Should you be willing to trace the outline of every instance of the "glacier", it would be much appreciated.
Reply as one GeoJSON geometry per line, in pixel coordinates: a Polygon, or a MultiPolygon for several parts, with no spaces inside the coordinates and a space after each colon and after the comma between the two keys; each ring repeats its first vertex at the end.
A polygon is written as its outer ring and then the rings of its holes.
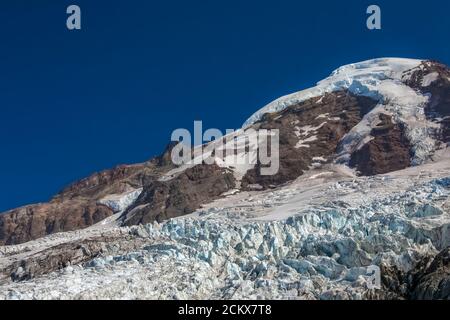
{"type": "MultiPolygon", "coordinates": [[[[110,232],[142,241],[139,249],[115,255],[107,245],[103,254],[83,264],[74,265],[25,281],[4,283],[0,292],[0,299],[363,299],[371,296],[375,289],[368,289],[367,271],[369,266],[385,266],[407,272],[424,256],[435,254],[450,244],[450,191],[449,160],[445,159],[437,165],[424,165],[389,174],[371,177],[355,177],[336,166],[315,170],[292,184],[275,190],[234,194],[216,201],[192,214],[164,222],[130,227],[109,227],[110,232]]],[[[20,252],[32,243],[9,247],[9,256],[15,251],[20,252]]],[[[36,244],[46,239],[37,239],[36,244]]]]}

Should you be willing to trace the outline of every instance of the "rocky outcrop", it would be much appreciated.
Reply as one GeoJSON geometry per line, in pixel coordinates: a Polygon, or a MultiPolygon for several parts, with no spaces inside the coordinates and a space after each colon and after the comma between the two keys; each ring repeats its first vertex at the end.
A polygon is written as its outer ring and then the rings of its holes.
{"type": "Polygon", "coordinates": [[[0,283],[10,280],[15,281],[20,281],[29,280],[42,275],[57,271],[61,269],[85,263],[91,261],[95,258],[107,254],[122,254],[126,252],[135,250],[142,247],[142,241],[137,237],[127,233],[115,232],[111,231],[102,235],[98,235],[92,238],[66,242],[40,250],[36,252],[29,252],[23,250],[9,256],[10,263],[6,264],[0,264],[0,283]]]}
{"type": "Polygon", "coordinates": [[[447,66],[435,61],[426,61],[421,64],[419,68],[412,70],[406,81],[406,84],[426,95],[429,96],[429,102],[425,109],[426,117],[441,125],[441,129],[436,134],[437,138],[441,141],[446,143],[450,143],[450,71],[447,66]]]}
{"type": "Polygon", "coordinates": [[[379,114],[380,123],[372,129],[371,133],[372,139],[351,155],[350,164],[351,167],[356,167],[360,174],[365,175],[372,175],[381,174],[403,169],[409,167],[411,163],[410,144],[404,133],[404,127],[400,124],[394,124],[391,116],[384,114],[379,114]]]}
{"type": "Polygon", "coordinates": [[[52,199],[53,202],[62,202],[68,199],[83,198],[93,199],[102,197],[109,194],[119,194],[127,191],[131,186],[135,188],[141,187],[145,182],[147,180],[157,175],[159,169],[151,162],[133,165],[120,165],[115,168],[97,173],[74,183],[65,188],[52,199]]]}
{"type": "Polygon", "coordinates": [[[0,245],[7,245],[21,243],[42,237],[53,233],[71,231],[86,228],[114,214],[114,209],[102,204],[100,200],[108,195],[125,193],[146,184],[158,176],[159,167],[152,163],[148,163],[126,166],[119,166],[113,169],[94,174],[67,187],[53,198],[50,202],[22,207],[0,214],[0,245]]]}
{"type": "Polygon", "coordinates": [[[253,126],[257,129],[278,129],[280,134],[279,143],[279,154],[280,168],[277,174],[270,176],[263,176],[260,172],[260,163],[253,169],[247,172],[242,182],[242,186],[245,190],[255,184],[265,187],[276,186],[294,180],[308,170],[324,163],[331,162],[334,158],[339,142],[355,125],[361,121],[362,117],[376,105],[377,101],[370,98],[354,95],[347,91],[338,91],[319,97],[310,99],[298,104],[289,107],[277,113],[265,114],[260,121],[253,126]]]}
{"type": "Polygon", "coordinates": [[[60,203],[53,203],[33,205],[13,210],[0,216],[0,244],[4,244],[8,245],[25,242],[34,239],[53,233],[81,229],[96,223],[104,219],[113,214],[111,209],[103,205],[99,205],[94,202],[87,202],[75,200],[70,200],[60,203]]]}
{"type": "Polygon", "coordinates": [[[183,172],[174,179],[166,181],[155,181],[145,186],[140,196],[134,204],[124,213],[122,218],[124,225],[128,225],[143,224],[155,221],[160,222],[167,219],[176,217],[190,213],[196,210],[203,204],[211,201],[217,198],[225,192],[235,187],[235,178],[231,172],[216,165],[207,165],[201,164],[188,169],[183,172]]]}
{"type": "Polygon", "coordinates": [[[381,264],[380,268],[380,273],[383,290],[379,291],[374,295],[367,297],[373,299],[381,299],[424,300],[450,300],[450,246],[440,252],[436,255],[424,255],[415,265],[412,269],[407,272],[401,270],[394,265],[381,264]]]}
{"type": "Polygon", "coordinates": [[[415,269],[409,274],[410,288],[409,298],[413,299],[428,300],[450,300],[450,246],[442,251],[434,258],[426,258],[417,265],[415,269]]]}
{"type": "Polygon", "coordinates": [[[56,246],[25,259],[20,259],[9,265],[5,269],[1,270],[2,276],[5,280],[9,278],[14,281],[18,281],[29,280],[35,277],[62,269],[71,265],[80,264],[93,259],[104,251],[106,251],[104,241],[98,241],[88,240],[77,243],[72,243],[56,246]]]}

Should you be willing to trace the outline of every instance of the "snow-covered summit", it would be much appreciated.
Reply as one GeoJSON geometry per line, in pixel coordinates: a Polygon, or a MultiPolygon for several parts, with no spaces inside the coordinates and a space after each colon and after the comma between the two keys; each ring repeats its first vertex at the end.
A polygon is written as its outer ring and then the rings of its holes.
{"type": "Polygon", "coordinates": [[[357,95],[363,95],[379,97],[377,88],[383,84],[392,82],[401,83],[406,71],[419,67],[423,60],[399,58],[380,58],[351,64],[343,66],[337,69],[327,78],[321,81],[314,87],[284,96],[270,103],[253,114],[243,125],[244,128],[252,124],[261,119],[262,115],[266,113],[278,112],[290,106],[321,95],[335,91],[346,89],[357,95]]]}
{"type": "Polygon", "coordinates": [[[392,117],[393,121],[402,125],[405,129],[405,134],[412,147],[412,154],[411,161],[413,165],[424,163],[431,157],[436,147],[436,142],[433,138],[433,130],[438,129],[438,125],[426,117],[424,110],[429,101],[430,95],[421,93],[407,84],[412,74],[423,67],[424,60],[397,58],[380,58],[342,66],[333,72],[329,77],[321,81],[314,87],[279,98],[253,114],[244,124],[244,128],[249,126],[261,119],[264,114],[277,112],[310,99],[323,96],[328,93],[345,90],[357,96],[369,97],[379,102],[378,106],[365,115],[361,122],[357,125],[343,138],[337,159],[342,163],[349,163],[350,155],[373,138],[370,133],[373,128],[379,121],[379,114],[386,114],[392,117]]]}

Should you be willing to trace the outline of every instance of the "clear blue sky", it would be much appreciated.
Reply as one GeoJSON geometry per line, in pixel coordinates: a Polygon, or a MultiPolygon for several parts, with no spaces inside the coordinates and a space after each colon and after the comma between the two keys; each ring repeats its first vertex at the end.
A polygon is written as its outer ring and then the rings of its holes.
{"type": "Polygon", "coordinates": [[[41,0],[1,0],[0,9],[0,211],[31,203],[45,201],[70,182],[118,164],[144,161],[159,153],[170,139],[171,130],[181,127],[192,129],[194,120],[203,120],[204,126],[222,129],[237,128],[256,110],[277,97],[312,85],[340,65],[372,58],[388,56],[437,59],[450,65],[450,1],[277,1],[223,0],[159,1],[41,0]],[[369,4],[379,4],[382,10],[382,31],[370,31],[365,28],[366,9],[369,4]],[[73,32],[66,29],[66,6],[77,3],[82,9],[82,30],[73,32]]]}

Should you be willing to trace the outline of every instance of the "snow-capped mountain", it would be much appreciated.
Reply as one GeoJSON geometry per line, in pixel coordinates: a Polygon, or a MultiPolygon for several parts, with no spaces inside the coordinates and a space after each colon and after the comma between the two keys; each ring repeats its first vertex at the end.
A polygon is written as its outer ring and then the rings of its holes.
{"type": "MultiPolygon", "coordinates": [[[[449,298],[450,216],[450,69],[435,61],[391,58],[383,58],[342,66],[312,88],[294,93],[276,100],[253,114],[234,135],[239,146],[242,133],[250,129],[279,129],[279,171],[274,175],[263,175],[259,160],[252,165],[238,166],[229,163],[225,155],[215,154],[213,164],[190,162],[177,166],[170,161],[170,154],[175,145],[170,143],[162,155],[142,164],[127,165],[95,174],[64,189],[49,202],[15,209],[0,215],[0,296],[5,299],[28,298],[200,298],[204,299],[259,298],[328,299],[449,298]],[[368,266],[378,266],[381,271],[381,288],[369,287],[366,275],[368,266]]],[[[198,147],[194,151],[194,158],[204,150],[198,147]]]]}

